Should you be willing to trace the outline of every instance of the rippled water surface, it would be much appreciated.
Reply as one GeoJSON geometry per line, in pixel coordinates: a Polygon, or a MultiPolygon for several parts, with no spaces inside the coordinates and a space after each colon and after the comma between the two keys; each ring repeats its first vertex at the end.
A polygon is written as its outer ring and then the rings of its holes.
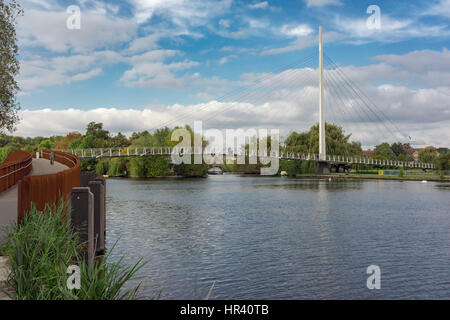
{"type": "Polygon", "coordinates": [[[325,181],[268,177],[242,177],[231,174],[200,179],[107,180],[107,239],[109,247],[119,238],[113,253],[113,260],[125,254],[125,263],[131,263],[142,257],[150,262],[139,272],[145,287],[143,291],[149,298],[162,289],[160,299],[203,299],[216,280],[211,299],[317,299],[450,298],[450,187],[443,184],[414,182],[349,180],[339,181],[325,181]],[[368,290],[366,268],[373,263],[381,268],[381,290],[368,290]]]}

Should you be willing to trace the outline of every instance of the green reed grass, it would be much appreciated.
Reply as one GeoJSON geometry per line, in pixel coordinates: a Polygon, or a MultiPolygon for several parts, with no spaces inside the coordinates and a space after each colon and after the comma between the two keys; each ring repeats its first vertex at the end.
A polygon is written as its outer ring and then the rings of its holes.
{"type": "Polygon", "coordinates": [[[12,225],[7,229],[8,241],[6,248],[6,253],[9,258],[12,270],[9,281],[15,292],[14,299],[27,300],[100,300],[137,299],[140,285],[129,289],[124,288],[127,281],[136,279],[136,273],[147,263],[140,260],[135,265],[127,266],[122,265],[123,258],[115,263],[108,262],[111,252],[89,264],[81,257],[80,252],[83,246],[79,239],[78,235],[73,229],[67,214],[67,207],[63,202],[56,206],[47,206],[42,212],[33,207],[26,216],[22,225],[12,225]],[[81,277],[81,288],[72,290],[67,288],[67,268],[71,265],[76,265],[80,267],[81,277]]]}

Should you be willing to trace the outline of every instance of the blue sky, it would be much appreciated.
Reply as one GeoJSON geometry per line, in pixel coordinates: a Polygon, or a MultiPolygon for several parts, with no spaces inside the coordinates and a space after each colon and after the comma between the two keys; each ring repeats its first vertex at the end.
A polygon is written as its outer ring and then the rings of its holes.
{"type": "MultiPolygon", "coordinates": [[[[317,52],[317,34],[319,24],[324,28],[325,51],[382,109],[402,132],[413,135],[413,141],[418,145],[434,144],[448,146],[449,134],[450,54],[447,50],[449,41],[450,0],[420,1],[273,0],[262,1],[160,0],[92,1],[22,0],[26,13],[18,22],[18,32],[22,70],[19,80],[22,90],[20,98],[23,119],[16,133],[20,135],[61,134],[76,130],[81,131],[88,121],[101,121],[113,132],[130,132],[156,127],[162,123],[176,123],[180,114],[187,112],[195,113],[196,120],[202,120],[227,107],[213,101],[233,89],[251,87],[255,80],[269,73],[278,84],[285,74],[276,75],[280,68],[317,52]],[[70,15],[65,11],[69,5],[77,5],[81,11],[81,29],[69,30],[65,24],[70,15]],[[369,29],[366,22],[370,15],[366,11],[369,5],[377,5],[381,10],[381,29],[369,29]]],[[[205,126],[221,128],[248,127],[278,127],[286,134],[291,130],[304,130],[314,123],[316,106],[314,95],[317,84],[313,82],[317,63],[316,59],[308,65],[296,68],[305,74],[311,71],[310,81],[294,77],[298,84],[288,90],[305,91],[305,95],[284,94],[281,100],[281,87],[257,101],[243,101],[237,96],[229,96],[235,103],[230,112],[212,120],[205,126]]],[[[392,137],[378,137],[380,130],[373,124],[373,132],[368,131],[364,119],[352,121],[336,116],[336,120],[367,146],[392,137]]]]}

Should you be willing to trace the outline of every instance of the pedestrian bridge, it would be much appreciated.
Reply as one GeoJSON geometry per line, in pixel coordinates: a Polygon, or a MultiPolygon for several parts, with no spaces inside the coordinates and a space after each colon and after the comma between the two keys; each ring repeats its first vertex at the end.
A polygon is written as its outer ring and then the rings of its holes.
{"type": "MultiPolygon", "coordinates": [[[[215,157],[227,157],[227,159],[234,159],[245,156],[252,158],[258,157],[261,158],[277,158],[281,160],[313,161],[318,162],[325,162],[335,164],[349,165],[356,164],[372,165],[382,167],[398,167],[411,168],[434,169],[433,163],[423,163],[415,161],[408,162],[389,160],[374,159],[366,157],[360,157],[336,155],[326,155],[322,160],[318,154],[290,152],[272,152],[271,156],[260,156],[254,153],[244,155],[238,154],[211,154],[215,157]]],[[[66,153],[72,154],[81,159],[95,159],[108,158],[131,157],[158,156],[168,156],[180,154],[203,155],[212,155],[199,148],[163,147],[130,147],[128,148],[107,148],[77,149],[65,150],[66,153]]]]}

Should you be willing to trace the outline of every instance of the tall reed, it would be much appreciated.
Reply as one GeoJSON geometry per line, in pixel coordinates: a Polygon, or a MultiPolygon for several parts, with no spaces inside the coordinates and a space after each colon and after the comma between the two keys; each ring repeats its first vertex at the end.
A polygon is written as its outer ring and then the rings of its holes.
{"type": "Polygon", "coordinates": [[[15,291],[15,298],[23,300],[96,300],[137,299],[140,285],[129,289],[125,289],[126,282],[136,278],[136,272],[146,264],[141,260],[131,266],[122,265],[123,258],[115,263],[109,263],[111,251],[100,259],[89,265],[79,254],[83,246],[78,235],[72,227],[67,212],[67,206],[61,201],[58,205],[46,207],[43,211],[39,211],[33,206],[26,216],[22,225],[12,225],[7,228],[8,240],[6,251],[12,270],[9,281],[15,291]],[[81,288],[70,290],[67,285],[68,274],[66,269],[71,265],[76,265],[80,267],[81,283],[81,288]]]}

